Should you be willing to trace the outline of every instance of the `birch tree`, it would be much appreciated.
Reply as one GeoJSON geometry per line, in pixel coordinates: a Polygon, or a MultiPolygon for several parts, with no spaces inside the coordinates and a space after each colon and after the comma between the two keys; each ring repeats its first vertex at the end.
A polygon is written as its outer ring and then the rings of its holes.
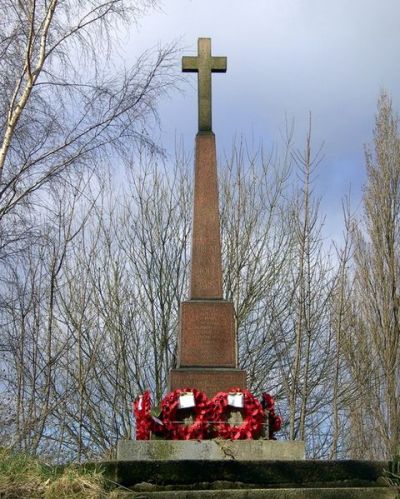
{"type": "Polygon", "coordinates": [[[148,11],[155,2],[144,0],[96,0],[92,1],[26,0],[20,2],[0,0],[0,220],[3,252],[17,240],[23,241],[31,222],[25,208],[31,209],[41,201],[40,191],[50,182],[56,180],[68,170],[98,169],[107,156],[126,153],[139,143],[154,149],[156,145],[149,132],[157,121],[156,101],[175,83],[170,71],[174,50],[171,46],[144,53],[130,66],[119,70],[115,68],[116,57],[112,50],[118,41],[116,33],[148,11]]]}

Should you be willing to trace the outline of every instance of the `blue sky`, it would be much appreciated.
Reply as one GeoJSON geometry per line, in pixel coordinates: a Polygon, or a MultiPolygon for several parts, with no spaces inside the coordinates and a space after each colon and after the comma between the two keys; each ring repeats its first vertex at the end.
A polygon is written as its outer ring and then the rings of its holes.
{"type": "MultiPolygon", "coordinates": [[[[362,184],[365,180],[363,146],[371,140],[377,98],[382,87],[391,94],[396,110],[400,103],[400,0],[164,0],[159,8],[141,20],[124,42],[126,57],[128,61],[147,48],[179,39],[183,55],[196,55],[198,37],[212,37],[212,54],[228,56],[228,73],[213,75],[213,126],[220,155],[231,148],[233,136],[242,134],[257,143],[262,140],[267,146],[278,143],[285,124],[285,115],[295,120],[297,145],[301,148],[309,112],[313,114],[313,141],[317,149],[324,142],[324,157],[316,184],[316,191],[323,198],[322,209],[327,215],[325,237],[337,237],[342,230],[341,199],[351,186],[355,207],[360,200],[362,184]]],[[[171,147],[176,136],[183,136],[187,148],[192,146],[197,125],[197,94],[196,75],[185,74],[184,92],[175,94],[161,105],[162,139],[166,147],[171,147]]],[[[181,66],[177,59],[177,72],[181,66]]]]}

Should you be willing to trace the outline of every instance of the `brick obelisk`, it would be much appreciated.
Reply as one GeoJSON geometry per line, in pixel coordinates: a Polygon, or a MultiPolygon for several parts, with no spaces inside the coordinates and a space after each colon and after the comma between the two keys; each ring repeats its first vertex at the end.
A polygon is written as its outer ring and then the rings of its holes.
{"type": "Polygon", "coordinates": [[[216,153],[215,135],[212,131],[211,108],[211,72],[226,72],[227,62],[226,57],[211,57],[211,39],[201,37],[198,41],[198,57],[182,57],[182,71],[187,72],[198,72],[198,108],[199,130],[196,136],[195,149],[195,173],[190,290],[190,300],[181,303],[177,368],[170,371],[170,390],[187,387],[196,388],[211,396],[220,391],[225,391],[233,386],[246,387],[246,372],[238,368],[237,341],[236,337],[233,302],[223,300],[222,283],[222,270],[216,153]]]}

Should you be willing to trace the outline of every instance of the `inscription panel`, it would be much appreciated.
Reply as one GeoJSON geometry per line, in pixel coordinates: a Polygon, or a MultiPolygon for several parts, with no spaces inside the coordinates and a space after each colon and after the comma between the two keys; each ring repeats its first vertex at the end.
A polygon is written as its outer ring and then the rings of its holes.
{"type": "Polygon", "coordinates": [[[237,367],[236,342],[234,319],[234,311],[232,303],[220,301],[190,301],[181,304],[181,322],[178,367],[237,367]]]}

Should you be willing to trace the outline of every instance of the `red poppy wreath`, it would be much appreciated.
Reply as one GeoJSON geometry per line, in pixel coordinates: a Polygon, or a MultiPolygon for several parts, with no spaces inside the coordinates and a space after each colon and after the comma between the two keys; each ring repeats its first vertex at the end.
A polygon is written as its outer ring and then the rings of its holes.
{"type": "Polygon", "coordinates": [[[166,395],[162,401],[161,408],[161,419],[163,423],[167,438],[177,440],[183,440],[196,439],[201,440],[207,437],[208,407],[208,400],[206,395],[202,392],[196,389],[190,388],[186,388],[173,391],[166,395]],[[194,405],[191,409],[194,419],[193,423],[189,425],[185,425],[182,421],[178,421],[178,412],[181,408],[180,403],[180,397],[189,394],[193,394],[194,401],[194,405]]]}
{"type": "Polygon", "coordinates": [[[149,391],[145,391],[142,395],[138,396],[132,404],[133,408],[133,413],[136,419],[136,440],[149,440],[152,427],[151,406],[151,400],[149,391]]]}
{"type": "Polygon", "coordinates": [[[210,402],[210,420],[214,422],[214,436],[226,439],[231,439],[235,440],[242,439],[253,439],[259,437],[262,427],[264,419],[264,412],[260,403],[249,391],[238,388],[232,388],[227,392],[218,392],[210,402]],[[232,425],[228,423],[227,418],[232,408],[228,403],[228,395],[243,394],[243,408],[242,406],[243,422],[239,425],[232,425]]]}

